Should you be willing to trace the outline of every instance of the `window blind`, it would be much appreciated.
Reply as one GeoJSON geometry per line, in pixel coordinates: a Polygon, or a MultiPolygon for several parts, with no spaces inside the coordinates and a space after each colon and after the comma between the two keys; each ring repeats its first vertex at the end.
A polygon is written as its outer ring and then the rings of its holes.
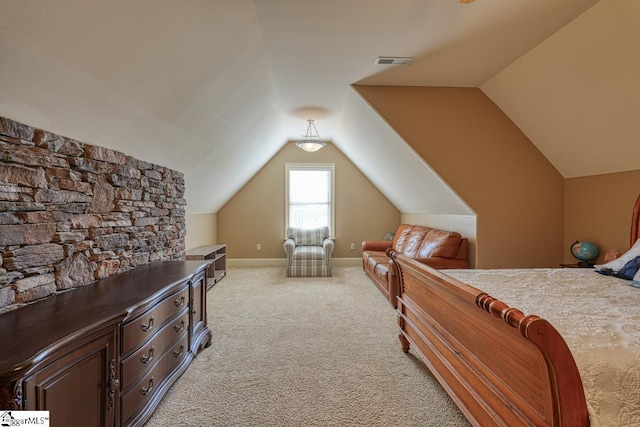
{"type": "Polygon", "coordinates": [[[333,168],[328,166],[302,166],[296,167],[288,166],[288,226],[293,227],[310,228],[322,226],[328,226],[332,229],[333,195],[333,168]]]}

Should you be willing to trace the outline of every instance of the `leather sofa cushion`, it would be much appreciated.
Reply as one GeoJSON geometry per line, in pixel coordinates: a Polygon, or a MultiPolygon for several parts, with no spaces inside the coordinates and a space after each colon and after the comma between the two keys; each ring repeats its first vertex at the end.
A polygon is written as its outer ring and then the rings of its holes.
{"type": "Polygon", "coordinates": [[[394,250],[407,256],[413,258],[426,258],[433,257],[456,258],[462,240],[462,236],[456,232],[440,230],[425,226],[418,226],[403,224],[397,230],[393,243],[394,250]]]}
{"type": "Polygon", "coordinates": [[[412,225],[403,224],[399,226],[399,227],[394,238],[392,246],[396,252],[404,253],[406,247],[407,247],[413,227],[412,225]]]}
{"type": "Polygon", "coordinates": [[[406,241],[404,248],[401,252],[405,255],[412,258],[416,258],[418,256],[418,252],[430,228],[422,227],[414,227],[408,235],[405,241],[406,241]]]}
{"type": "Polygon", "coordinates": [[[462,236],[456,232],[446,231],[435,229],[429,229],[419,249],[415,258],[439,257],[448,258],[455,258],[460,247],[462,236]]]}
{"type": "Polygon", "coordinates": [[[389,272],[387,263],[380,263],[375,266],[375,268],[374,273],[378,279],[385,282],[385,283],[388,282],[388,276],[389,272]]]}
{"type": "Polygon", "coordinates": [[[376,266],[380,264],[386,265],[389,261],[389,257],[388,257],[383,253],[378,253],[372,252],[374,253],[369,253],[368,258],[367,256],[366,262],[369,266],[371,270],[375,269],[376,266]]]}

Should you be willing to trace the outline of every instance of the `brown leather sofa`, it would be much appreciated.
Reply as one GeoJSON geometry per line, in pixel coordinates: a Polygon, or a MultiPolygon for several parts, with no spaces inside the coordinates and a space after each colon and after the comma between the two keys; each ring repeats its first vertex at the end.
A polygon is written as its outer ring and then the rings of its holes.
{"type": "Polygon", "coordinates": [[[446,231],[424,226],[401,224],[395,234],[393,240],[366,240],[362,242],[363,269],[366,274],[389,300],[393,307],[397,306],[396,296],[399,290],[399,279],[389,254],[390,249],[396,251],[437,269],[458,268],[468,268],[468,241],[456,232],[446,231]]]}

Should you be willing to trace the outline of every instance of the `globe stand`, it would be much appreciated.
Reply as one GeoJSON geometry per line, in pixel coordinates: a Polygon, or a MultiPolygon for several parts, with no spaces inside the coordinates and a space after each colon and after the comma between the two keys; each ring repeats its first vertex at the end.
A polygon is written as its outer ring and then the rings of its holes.
{"type": "Polygon", "coordinates": [[[577,263],[578,267],[585,268],[593,268],[595,264],[594,262],[582,261],[580,261],[577,263]]]}

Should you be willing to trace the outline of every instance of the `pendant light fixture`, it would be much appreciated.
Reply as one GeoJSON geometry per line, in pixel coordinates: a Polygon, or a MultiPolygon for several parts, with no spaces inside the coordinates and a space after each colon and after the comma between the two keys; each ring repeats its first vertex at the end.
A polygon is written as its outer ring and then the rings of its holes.
{"type": "Polygon", "coordinates": [[[310,119],[306,121],[308,121],[308,126],[306,132],[302,141],[298,141],[295,143],[297,147],[305,151],[310,152],[314,152],[319,150],[324,147],[326,143],[320,140],[320,137],[314,123],[314,120],[310,119]]]}

